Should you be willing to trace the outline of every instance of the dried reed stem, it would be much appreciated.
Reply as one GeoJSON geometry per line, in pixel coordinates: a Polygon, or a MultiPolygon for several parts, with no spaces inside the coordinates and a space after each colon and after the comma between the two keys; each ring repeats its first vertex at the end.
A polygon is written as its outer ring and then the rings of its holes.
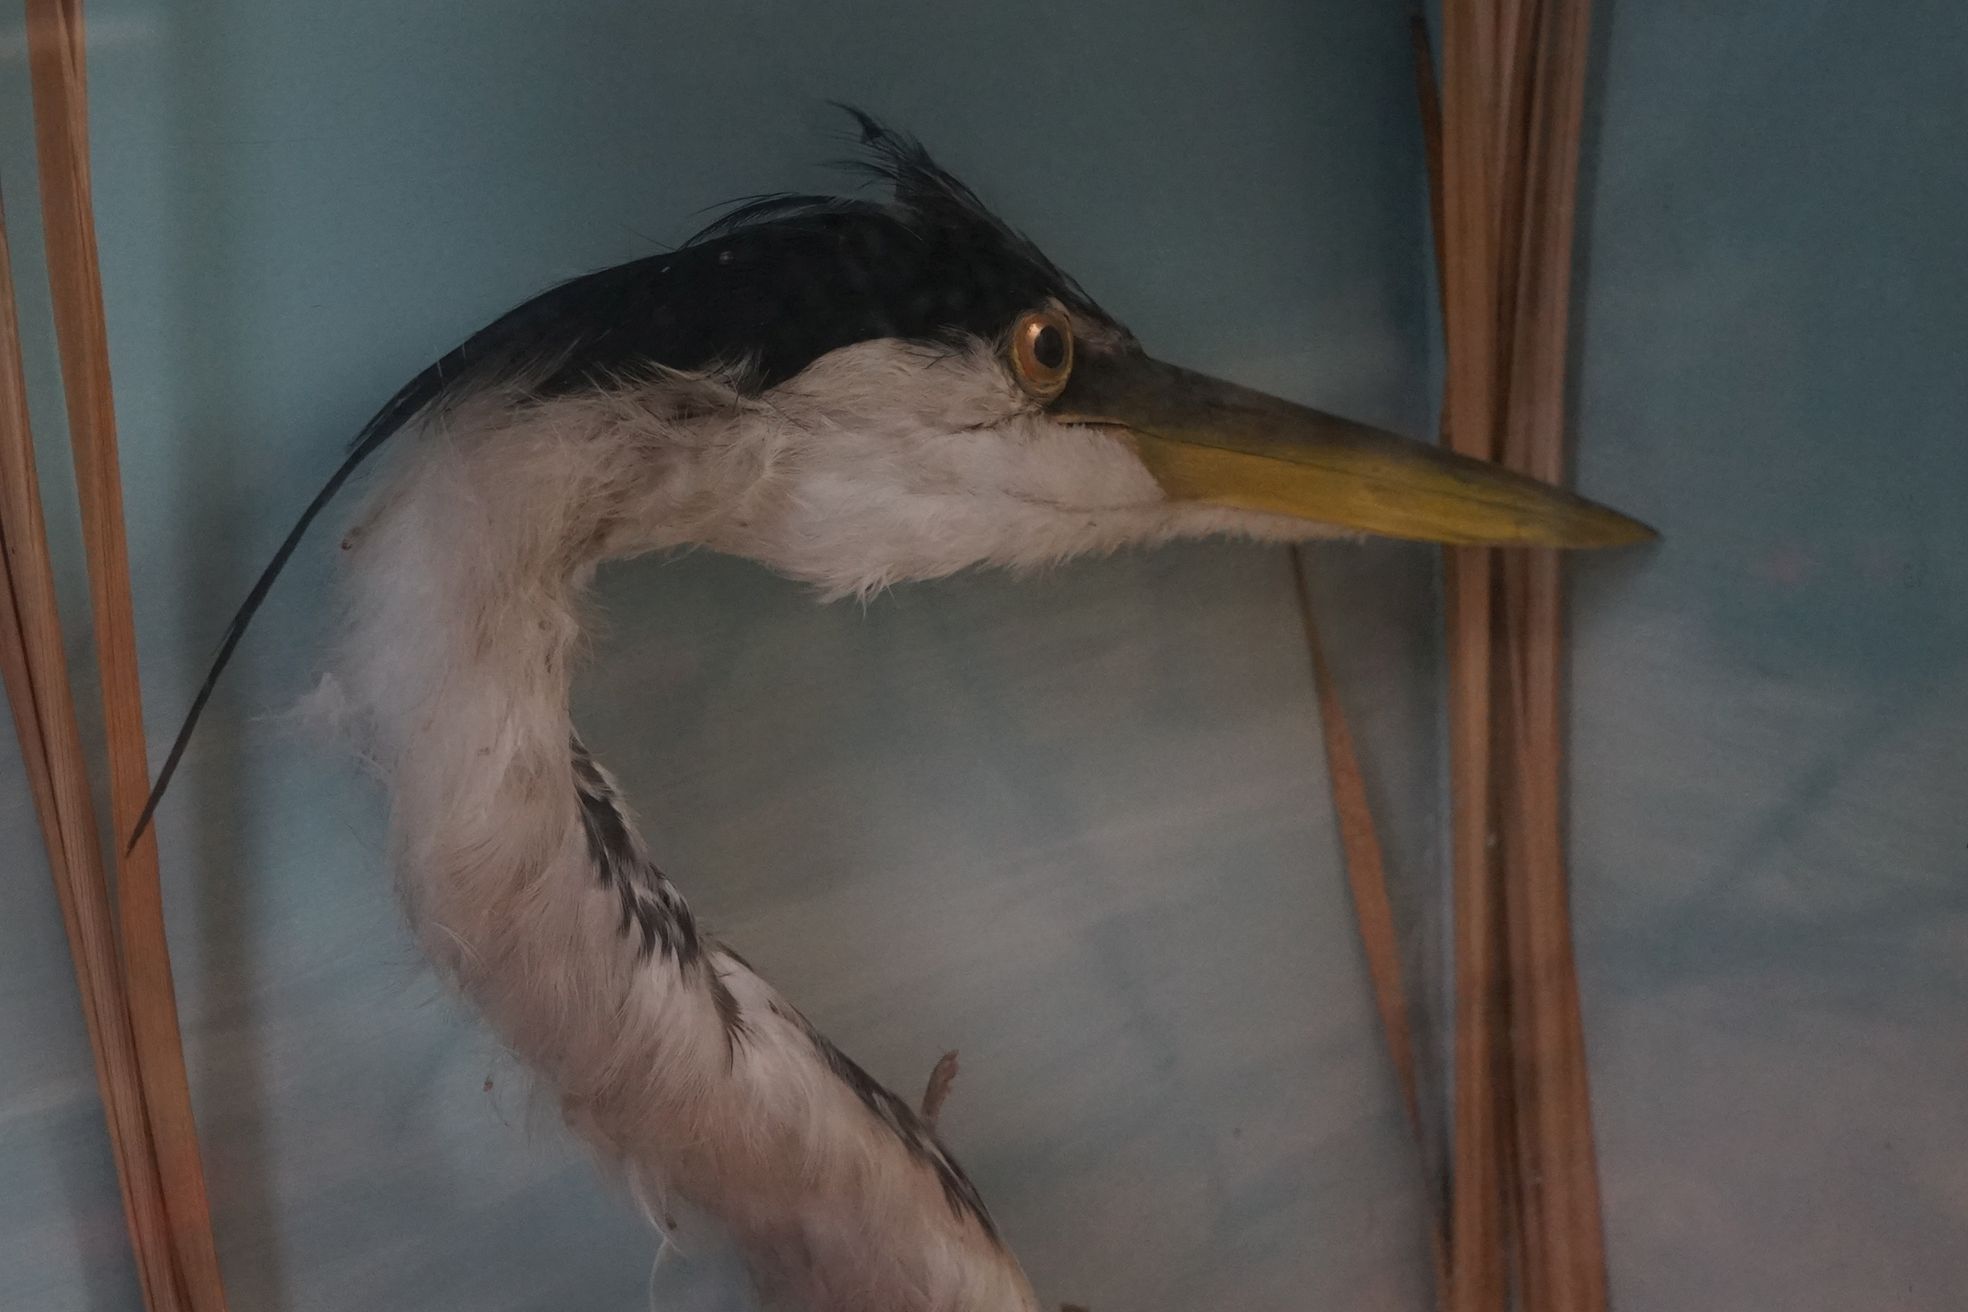
{"type": "Polygon", "coordinates": [[[1323,647],[1311,602],[1303,547],[1290,549],[1295,590],[1314,677],[1330,783],[1348,883],[1384,1040],[1398,1081],[1404,1109],[1416,1145],[1417,1163],[1423,1179],[1438,1307],[1448,1307],[1449,1276],[1447,1239],[1429,1156],[1429,1139],[1422,1116],[1409,1005],[1401,971],[1399,936],[1387,887],[1384,855],[1349,726],[1323,647]]]}
{"type": "MultiPolygon", "coordinates": [[[[1492,556],[1487,550],[1460,548],[1446,552],[1448,696],[1455,1019],[1450,1235],[1452,1312],[1503,1312],[1507,1294],[1503,1257],[1500,1065],[1504,1046],[1500,898],[1492,842],[1492,556]]],[[[1493,168],[1494,87],[1487,73],[1495,67],[1498,16],[1480,0],[1447,0],[1444,6],[1443,177],[1445,330],[1448,346],[1445,428],[1451,448],[1478,458],[1493,458],[1497,422],[1496,206],[1493,168]]]]}
{"type": "Polygon", "coordinates": [[[164,1196],[144,1102],[96,816],[68,673],[32,442],[4,213],[0,215],[0,664],[34,800],[77,980],[142,1296],[150,1312],[176,1312],[184,1306],[171,1259],[164,1196]]]}
{"type": "MultiPolygon", "coordinates": [[[[1494,563],[1485,552],[1451,551],[1448,559],[1452,821],[1458,998],[1452,1232],[1456,1312],[1499,1312],[1509,1295],[1502,1257],[1506,1234],[1514,1240],[1519,1293],[1526,1312],[1599,1312],[1607,1301],[1599,1198],[1562,847],[1562,591],[1554,552],[1519,552],[1494,563]]],[[[1454,448],[1557,482],[1564,474],[1564,401],[1572,241],[1587,43],[1587,0],[1445,0],[1446,81],[1441,177],[1449,374],[1445,426],[1454,448]]]]}
{"type": "MultiPolygon", "coordinates": [[[[1516,1152],[1523,1221],[1519,1262],[1526,1312],[1600,1312],[1608,1303],[1601,1210],[1562,840],[1563,764],[1563,601],[1559,563],[1554,552],[1519,554],[1504,575],[1503,610],[1510,757],[1507,842],[1511,938],[1510,1007],[1515,1034],[1516,1152]]],[[[1577,183],[1589,34],[1588,0],[1545,0],[1540,9],[1530,82],[1523,185],[1526,198],[1514,299],[1515,342],[1508,389],[1506,463],[1548,481],[1559,481],[1565,473],[1565,389],[1577,183]]]]}
{"type": "MultiPolygon", "coordinates": [[[[149,788],[103,303],[90,193],[84,32],[80,0],[26,0],[27,32],[48,269],[84,535],[109,758],[111,818],[117,835],[129,833],[149,788]]],[[[118,891],[126,991],[149,1120],[164,1190],[171,1249],[189,1306],[197,1312],[217,1312],[225,1306],[185,1068],[165,931],[153,830],[118,862],[118,891]]]]}

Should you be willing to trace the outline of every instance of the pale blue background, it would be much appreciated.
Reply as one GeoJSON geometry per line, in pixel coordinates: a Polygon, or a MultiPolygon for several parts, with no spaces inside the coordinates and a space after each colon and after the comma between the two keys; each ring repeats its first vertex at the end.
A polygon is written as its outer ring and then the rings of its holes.
{"type": "MultiPolygon", "coordinates": [[[[1664,547],[1577,569],[1573,840],[1579,930],[1616,1297],[1627,1309],[1954,1308],[1968,1282],[1968,611],[1964,230],[1968,230],[1967,16],[1945,0],[1891,9],[1625,3],[1603,13],[1581,278],[1581,483],[1666,529],[1664,547]]],[[[1421,434],[1434,388],[1421,171],[1402,7],[1379,0],[1189,5],[95,3],[91,5],[96,180],[152,736],[161,748],[233,603],[350,432],[396,384],[470,328],[546,282],[677,239],[729,197],[824,180],[839,96],[912,128],[1166,356],[1421,434]]],[[[945,1046],[966,1058],[945,1126],[1046,1295],[1108,1311],[1420,1307],[1426,1296],[1413,1161],[1379,1054],[1339,870],[1289,573],[1278,551],[1211,545],[1072,566],[1039,581],[977,576],[829,609],[747,565],[706,556],[615,569],[603,582],[611,627],[581,688],[583,728],[630,785],[664,864],[718,927],[877,1073],[911,1092],[945,1046]]],[[[240,1309],[643,1307],[652,1242],[637,1218],[526,1105],[515,1071],[415,962],[380,865],[376,800],[341,760],[273,718],[311,684],[326,627],[327,534],[285,580],[229,679],[161,822],[182,1001],[227,1274],[240,1309]]],[[[137,1304],[58,921],[10,740],[0,776],[0,1308],[122,1310],[137,1304]]],[[[1394,852],[1416,967],[1436,965],[1440,792],[1434,568],[1425,550],[1389,547],[1320,552],[1318,588],[1394,852]]],[[[0,30],[0,155],[79,669],[87,652],[38,261],[24,67],[17,28],[0,30]]],[[[664,1267],[663,1308],[738,1306],[714,1259],[664,1267]]]]}

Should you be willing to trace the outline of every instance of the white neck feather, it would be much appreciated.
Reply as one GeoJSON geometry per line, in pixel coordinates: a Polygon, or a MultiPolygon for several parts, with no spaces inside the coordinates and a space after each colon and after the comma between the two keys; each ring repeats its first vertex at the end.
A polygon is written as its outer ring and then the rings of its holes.
{"type": "Polygon", "coordinates": [[[912,1112],[846,1061],[761,979],[705,935],[647,856],[611,786],[575,742],[567,705],[581,591],[600,559],[704,537],[714,516],[742,514],[774,454],[770,441],[720,444],[715,425],[684,421],[690,391],[672,386],[643,397],[644,410],[625,423],[622,400],[463,414],[398,439],[404,448],[348,542],[353,618],[339,673],[391,795],[394,844],[412,918],[423,943],[511,1047],[561,1097],[570,1123],[646,1188],[677,1194],[727,1223],[768,1290],[818,1312],[1029,1312],[1037,1306],[1017,1264],[994,1235],[967,1181],[912,1112]]]}

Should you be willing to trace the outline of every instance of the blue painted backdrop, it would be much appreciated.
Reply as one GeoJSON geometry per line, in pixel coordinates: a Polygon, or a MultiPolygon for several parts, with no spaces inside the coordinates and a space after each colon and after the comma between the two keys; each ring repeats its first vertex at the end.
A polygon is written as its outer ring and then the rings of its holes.
{"type": "MultiPolygon", "coordinates": [[[[1963,256],[1968,205],[1963,14],[1938,0],[1882,12],[1623,3],[1603,10],[1581,277],[1581,482],[1666,529],[1663,548],[1576,570],[1572,849],[1616,1296],[1622,1308],[1951,1308],[1968,1282],[1968,886],[1968,649],[1963,256]]],[[[820,102],[852,98],[913,128],[1166,356],[1421,434],[1435,378],[1419,151],[1401,6],[1373,0],[1234,5],[606,3],[283,6],[131,0],[90,6],[96,177],[151,728],[165,740],[233,603],[349,433],[398,382],[483,319],[549,281],[678,239],[730,196],[823,182],[839,124],[820,102]]],[[[830,609],[747,565],[706,556],[616,568],[602,583],[610,629],[581,688],[583,729],[632,790],[665,865],[715,924],[877,1074],[912,1089],[945,1046],[966,1060],[945,1124],[1046,1295],[1110,1309],[1421,1307],[1427,1293],[1413,1161],[1379,1054],[1339,872],[1289,574],[1277,551],[1211,545],[1072,566],[1040,580],[971,577],[830,609]]],[[[227,1275],[240,1308],[643,1306],[654,1243],[626,1201],[595,1180],[484,1036],[416,963],[381,868],[377,800],[338,756],[279,720],[318,668],[330,563],[324,534],[265,612],[162,818],[174,950],[227,1275]]],[[[137,1305],[59,927],[11,742],[0,746],[0,846],[11,874],[0,932],[0,1308],[123,1310],[137,1305]]],[[[1418,548],[1322,551],[1315,581],[1393,848],[1415,967],[1437,966],[1440,773],[1433,561],[1418,548]]],[[[0,156],[79,673],[87,631],[38,260],[20,30],[0,29],[0,156]]],[[[714,1250],[658,1273],[663,1308],[744,1306],[714,1250]]]]}
{"type": "Polygon", "coordinates": [[[1625,1308],[1955,1309],[1968,1286],[1968,607],[1968,95],[1968,8],[1938,0],[1883,6],[1623,3],[1603,22],[1579,346],[1583,482],[1631,500],[1666,532],[1653,559],[1595,561],[1579,568],[1573,696],[1573,874],[1616,1290],[1625,1308]]]}

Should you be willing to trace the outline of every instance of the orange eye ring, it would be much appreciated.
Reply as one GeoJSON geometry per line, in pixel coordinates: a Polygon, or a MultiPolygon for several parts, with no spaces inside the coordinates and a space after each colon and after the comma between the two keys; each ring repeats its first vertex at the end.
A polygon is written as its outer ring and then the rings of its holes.
{"type": "Polygon", "coordinates": [[[1010,355],[1014,373],[1021,387],[1036,400],[1049,403],[1063,390],[1074,364],[1074,339],[1070,323],[1065,313],[1049,308],[1027,313],[1015,323],[1010,337],[1010,355]]]}

